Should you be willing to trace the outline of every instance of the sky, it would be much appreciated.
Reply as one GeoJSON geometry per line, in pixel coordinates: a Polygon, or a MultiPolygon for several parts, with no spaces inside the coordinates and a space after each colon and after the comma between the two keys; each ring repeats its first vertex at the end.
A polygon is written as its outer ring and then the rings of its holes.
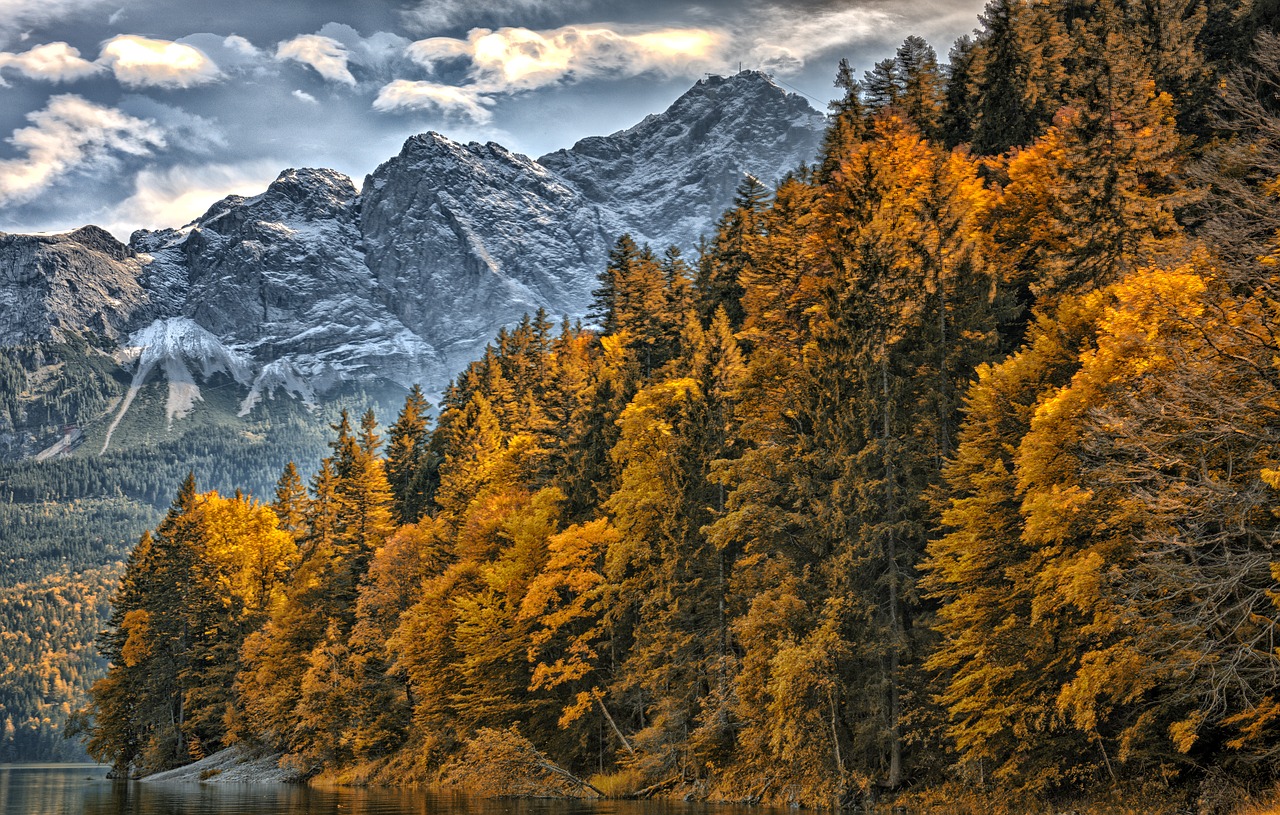
{"type": "Polygon", "coordinates": [[[975,28],[983,0],[707,0],[698,4],[568,0],[0,0],[0,232],[58,232],[95,222],[124,239],[136,228],[182,227],[227,194],[255,195],[288,167],[330,167],[360,181],[413,134],[433,130],[459,141],[493,141],[534,157],[571,145],[580,138],[614,132],[666,107],[706,73],[729,75],[743,68],[765,70],[782,86],[803,93],[819,110],[836,94],[832,82],[839,58],[848,58],[859,74],[890,55],[909,33],[927,38],[944,62],[953,40],[975,28]]]}

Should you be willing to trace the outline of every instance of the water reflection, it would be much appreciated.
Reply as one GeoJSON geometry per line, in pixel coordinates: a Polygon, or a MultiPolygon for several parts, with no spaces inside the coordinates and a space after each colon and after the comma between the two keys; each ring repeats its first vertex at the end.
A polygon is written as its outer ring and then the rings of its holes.
{"type": "Polygon", "coordinates": [[[767,809],[755,808],[751,810],[670,802],[583,801],[482,799],[416,790],[338,788],[320,789],[289,785],[232,785],[177,783],[140,784],[114,782],[105,778],[105,768],[91,767],[0,765],[0,815],[714,815],[770,815],[767,809]]]}

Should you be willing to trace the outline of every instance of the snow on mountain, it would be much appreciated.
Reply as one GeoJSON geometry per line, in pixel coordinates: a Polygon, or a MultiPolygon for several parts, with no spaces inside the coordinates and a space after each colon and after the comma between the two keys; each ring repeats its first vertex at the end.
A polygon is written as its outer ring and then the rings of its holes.
{"type": "Polygon", "coordinates": [[[249,392],[242,401],[238,412],[238,416],[245,416],[265,397],[269,399],[274,398],[277,391],[281,393],[296,396],[308,407],[315,407],[317,403],[314,389],[306,376],[288,359],[280,359],[264,365],[254,380],[249,392]]]}
{"type": "Polygon", "coordinates": [[[649,116],[633,127],[608,136],[584,138],[571,148],[546,155],[538,161],[581,190],[588,199],[613,212],[638,241],[648,241],[657,249],[674,245],[689,253],[701,235],[709,233],[718,216],[731,206],[735,191],[747,173],[770,185],[801,165],[815,159],[827,121],[800,95],[786,92],[763,72],[744,71],[732,77],[712,76],[700,81],[662,113],[649,116]]]}
{"type": "Polygon", "coordinates": [[[417,381],[439,381],[445,372],[433,348],[403,325],[387,308],[365,259],[359,224],[359,198],[350,179],[332,170],[293,169],[282,172],[263,194],[250,198],[230,197],[213,206],[206,214],[183,230],[134,234],[133,244],[148,248],[157,272],[151,277],[174,309],[243,350],[264,367],[277,363],[293,371],[312,393],[329,391],[344,381],[388,380],[406,387],[417,381]]]}
{"type": "Polygon", "coordinates": [[[434,132],[409,138],[401,152],[368,175],[359,194],[350,179],[329,169],[287,169],[259,196],[225,198],[185,228],[136,232],[126,247],[95,226],[53,237],[0,235],[0,347],[52,340],[86,329],[114,340],[131,333],[124,356],[135,360],[132,389],[114,416],[118,424],[137,390],[161,369],[169,380],[168,421],[181,420],[201,397],[199,381],[221,372],[244,388],[240,413],[282,393],[312,404],[346,383],[406,386],[418,381],[433,396],[505,326],[541,307],[553,318],[583,316],[610,247],[623,231],[660,250],[671,244],[689,251],[728,205],[745,173],[772,182],[817,154],[826,120],[803,99],[782,89],[763,74],[748,71],[729,78],[711,77],[696,84],[666,111],[610,136],[594,137],[535,161],[496,144],[460,144],[434,132]]]}
{"type": "Polygon", "coordinates": [[[142,387],[157,368],[163,370],[168,383],[166,418],[170,426],[190,413],[203,397],[190,368],[193,364],[204,381],[218,373],[227,374],[238,383],[247,387],[251,380],[252,361],[247,355],[226,345],[217,337],[187,317],[175,317],[156,321],[131,335],[122,350],[122,358],[136,360],[132,382],[107,432],[101,452],[108,450],[111,437],[142,387]]]}
{"type": "Polygon", "coordinates": [[[461,145],[433,132],[409,139],[400,155],[382,165],[364,181],[361,223],[367,262],[402,321],[440,351],[450,374],[477,357],[499,328],[542,306],[554,317],[583,317],[610,247],[623,231],[659,250],[674,244],[689,253],[730,202],[745,173],[772,182],[816,156],[827,121],[800,96],[785,92],[764,74],[747,70],[731,78],[712,77],[698,83],[665,111],[611,136],[594,137],[535,161],[492,143],[461,145]]]}

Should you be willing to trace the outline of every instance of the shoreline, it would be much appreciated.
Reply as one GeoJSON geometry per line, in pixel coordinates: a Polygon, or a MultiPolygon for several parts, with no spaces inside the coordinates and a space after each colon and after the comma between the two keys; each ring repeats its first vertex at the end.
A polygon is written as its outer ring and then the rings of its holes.
{"type": "Polygon", "coordinates": [[[151,774],[137,779],[141,783],[261,784],[297,784],[306,780],[301,772],[279,767],[280,753],[257,755],[238,745],[233,745],[197,761],[173,769],[151,774]]]}

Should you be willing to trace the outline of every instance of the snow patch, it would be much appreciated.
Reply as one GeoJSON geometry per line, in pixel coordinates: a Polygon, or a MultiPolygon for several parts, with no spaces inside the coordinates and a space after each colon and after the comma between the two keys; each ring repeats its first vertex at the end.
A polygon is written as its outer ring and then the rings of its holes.
{"type": "Polygon", "coordinates": [[[259,403],[264,395],[268,398],[274,398],[275,391],[279,389],[288,394],[293,394],[302,400],[304,405],[313,410],[317,405],[313,387],[290,359],[279,359],[268,364],[259,372],[249,392],[241,403],[238,416],[244,417],[259,403]]]}
{"type": "Polygon", "coordinates": [[[187,317],[175,317],[156,321],[131,335],[124,352],[125,356],[137,358],[137,365],[129,389],[118,413],[108,429],[101,452],[106,453],[113,434],[140,390],[157,367],[163,370],[169,382],[166,406],[166,416],[169,426],[188,415],[203,398],[188,363],[197,367],[204,381],[216,373],[225,373],[244,386],[251,380],[251,359],[244,354],[226,346],[216,337],[187,317]]]}

